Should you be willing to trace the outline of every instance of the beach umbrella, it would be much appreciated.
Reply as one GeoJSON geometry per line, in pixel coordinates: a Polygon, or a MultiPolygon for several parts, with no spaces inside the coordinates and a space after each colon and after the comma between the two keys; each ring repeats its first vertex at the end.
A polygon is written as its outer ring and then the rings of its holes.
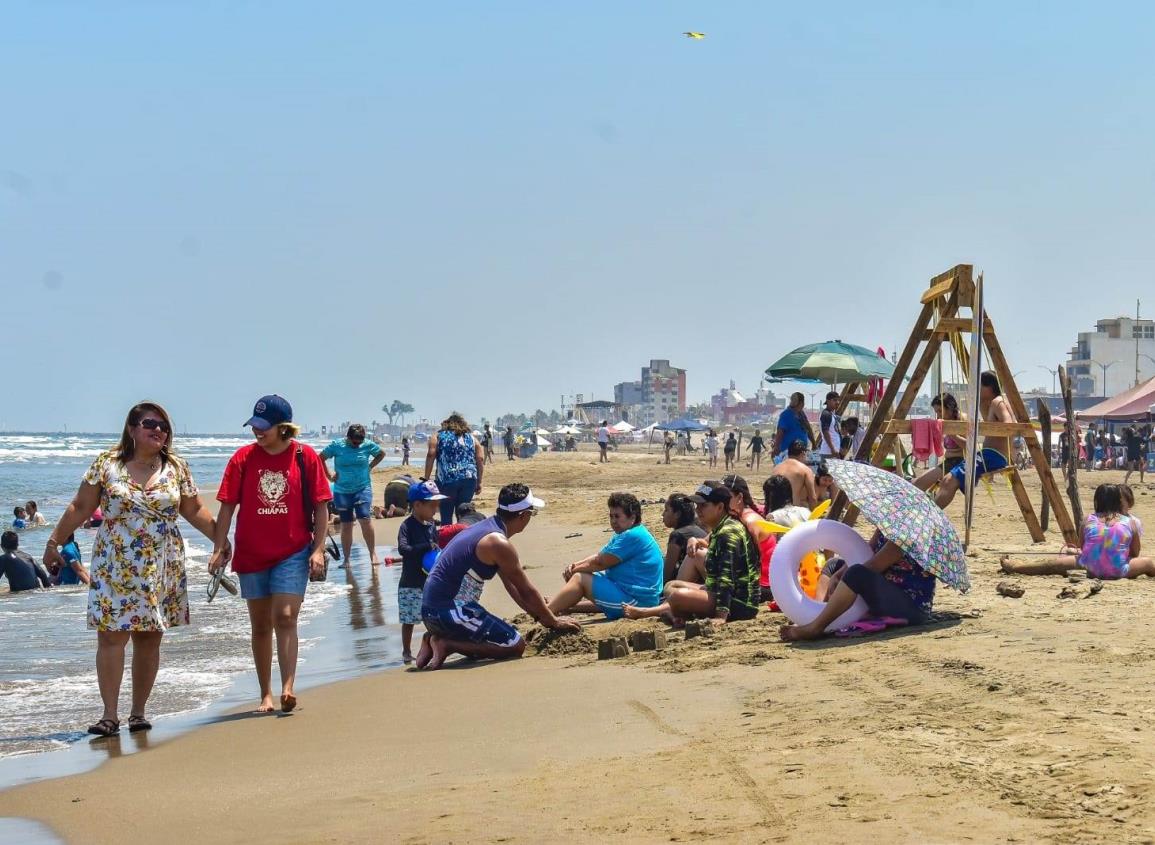
{"type": "Polygon", "coordinates": [[[836,483],[866,518],[878,527],[886,538],[895,543],[924,568],[948,585],[963,592],[967,591],[970,585],[964,549],[957,532],[947,515],[926,494],[900,476],[869,464],[828,459],[827,466],[836,483]]]}
{"type": "Polygon", "coordinates": [[[863,381],[873,378],[890,378],[894,371],[894,365],[878,355],[877,351],[836,340],[799,347],[781,358],[766,369],[766,375],[774,379],[813,379],[829,384],[863,381]]]}

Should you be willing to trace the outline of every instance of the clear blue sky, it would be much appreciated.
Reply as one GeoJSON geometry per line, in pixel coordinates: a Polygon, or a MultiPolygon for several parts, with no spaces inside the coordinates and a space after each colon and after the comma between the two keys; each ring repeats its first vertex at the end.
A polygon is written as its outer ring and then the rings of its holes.
{"type": "Polygon", "coordinates": [[[192,430],[233,430],[262,392],[282,392],[306,423],[378,417],[381,403],[399,397],[434,419],[455,407],[472,417],[556,406],[562,392],[606,395],[653,356],[687,368],[691,399],[703,399],[732,377],[750,390],[769,361],[801,343],[834,338],[890,349],[906,337],[927,279],[958,261],[986,270],[988,305],[1024,387],[1051,383],[1039,364],[1055,365],[1096,318],[1130,312],[1145,290],[1155,314],[1155,209],[1150,5],[927,2],[802,4],[641,2],[396,4],[38,2],[6,4],[0,43],[4,130],[0,131],[0,260],[8,378],[0,427],[109,430],[137,397],[156,397],[192,430]],[[681,37],[688,28],[708,33],[702,42],[681,37]]]}

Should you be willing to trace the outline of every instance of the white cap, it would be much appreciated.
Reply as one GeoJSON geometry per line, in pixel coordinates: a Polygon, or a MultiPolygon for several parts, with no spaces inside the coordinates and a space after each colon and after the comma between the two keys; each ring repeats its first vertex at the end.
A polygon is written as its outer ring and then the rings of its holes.
{"type": "Polygon", "coordinates": [[[534,497],[530,490],[524,499],[518,502],[507,504],[498,503],[498,509],[504,511],[512,513],[516,513],[531,509],[544,509],[545,503],[542,499],[534,497]]]}

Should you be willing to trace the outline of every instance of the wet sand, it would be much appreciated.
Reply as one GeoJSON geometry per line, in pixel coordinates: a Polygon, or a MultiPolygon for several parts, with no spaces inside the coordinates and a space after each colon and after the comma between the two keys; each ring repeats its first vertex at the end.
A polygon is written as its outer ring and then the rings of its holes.
{"type": "MultiPolygon", "coordinates": [[[[309,690],[295,714],[251,719],[241,713],[86,774],[0,793],[0,814],[42,819],[71,843],[121,843],[127,833],[214,842],[681,841],[725,838],[741,842],[887,841],[908,842],[1112,842],[1155,840],[1155,813],[1144,799],[1155,769],[1155,733],[1147,714],[1155,687],[1144,631],[1155,582],[1109,583],[1092,598],[1059,599],[1066,577],[1019,578],[1027,593],[1017,601],[996,594],[1001,552],[1034,551],[1006,484],[979,493],[970,594],[940,589],[936,608],[958,617],[929,627],[855,640],[785,646],[775,636],[783,617],[768,613],[691,642],[672,631],[669,648],[602,664],[588,651],[557,657],[533,656],[507,664],[457,663],[438,673],[389,671],[309,690]]],[[[658,466],[656,453],[617,453],[607,466],[587,452],[491,466],[479,506],[488,512],[501,482],[525,479],[550,506],[516,542],[533,580],[547,592],[560,583],[560,568],[605,543],[604,499],[615,488],[652,500],[718,475],[691,457],[658,466]]],[[[507,616],[516,611],[498,584],[489,585],[484,602],[507,616]]],[[[1153,525],[1155,488],[1139,489],[1136,513],[1153,525]]],[[[587,624],[589,639],[648,623],[587,624]]],[[[1120,472],[1082,475],[1085,502],[1095,482],[1121,479],[1120,472]]],[[[646,508],[646,522],[664,544],[658,506],[646,508]]],[[[398,521],[377,522],[380,544],[391,540],[398,521]]],[[[1049,547],[1061,544],[1052,520],[1049,547]]],[[[748,476],[756,489],[765,474],[748,476]]],[[[961,499],[950,512],[961,519],[961,499]]]]}

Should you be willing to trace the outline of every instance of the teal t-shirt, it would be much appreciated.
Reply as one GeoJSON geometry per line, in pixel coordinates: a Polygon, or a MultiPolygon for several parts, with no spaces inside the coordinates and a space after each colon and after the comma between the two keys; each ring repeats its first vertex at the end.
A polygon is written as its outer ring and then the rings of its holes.
{"type": "Polygon", "coordinates": [[[655,606],[660,603],[663,580],[664,557],[660,547],[644,525],[638,525],[614,536],[602,550],[603,554],[612,555],[620,560],[619,564],[605,570],[605,575],[642,606],[655,606]]]}
{"type": "Polygon", "coordinates": [[[338,474],[337,480],[333,486],[333,491],[344,494],[356,494],[371,485],[369,463],[384,451],[379,445],[367,439],[358,446],[351,446],[345,438],[332,441],[321,453],[322,460],[332,458],[334,462],[334,468],[338,474]]]}

